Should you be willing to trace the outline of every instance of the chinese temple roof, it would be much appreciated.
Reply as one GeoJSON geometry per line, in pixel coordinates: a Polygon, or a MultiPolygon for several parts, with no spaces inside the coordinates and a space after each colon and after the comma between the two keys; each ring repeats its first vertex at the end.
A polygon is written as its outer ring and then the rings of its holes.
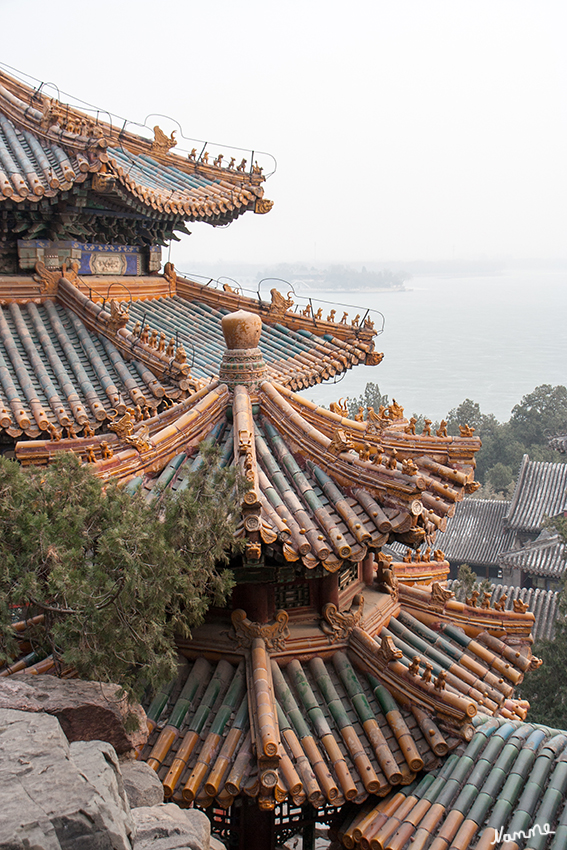
{"type": "Polygon", "coordinates": [[[272,306],[275,302],[256,301],[233,293],[220,292],[177,276],[169,264],[167,276],[109,277],[79,275],[75,266],[51,271],[42,265],[36,277],[0,276],[0,355],[2,368],[0,379],[1,428],[14,438],[22,434],[32,438],[71,426],[75,434],[87,424],[87,431],[107,432],[114,418],[131,406],[143,419],[153,415],[162,401],[183,400],[203,387],[219,373],[224,347],[220,323],[235,302],[250,308],[264,319],[263,350],[267,376],[296,390],[339,375],[357,363],[379,362],[381,355],[374,351],[374,329],[342,323],[320,322],[272,306]],[[129,301],[117,302],[112,295],[127,296],[129,301]]]}
{"type": "MultiPolygon", "coordinates": [[[[358,423],[306,401],[286,387],[270,380],[259,349],[251,349],[239,363],[221,361],[219,378],[176,407],[142,424],[147,433],[147,447],[120,446],[120,437],[111,436],[112,458],[100,459],[100,448],[94,440],[97,474],[126,481],[138,476],[146,491],[166,482],[155,474],[163,469],[168,486],[177,486],[190,469],[198,443],[207,436],[221,446],[225,463],[235,463],[252,486],[243,503],[243,535],[258,554],[262,545],[276,547],[287,561],[301,560],[309,570],[319,565],[334,573],[344,561],[359,562],[391,537],[412,545],[427,542],[430,546],[473,480],[473,456],[480,443],[473,437],[440,437],[407,433],[408,425],[401,408],[393,408],[378,425],[372,418],[358,423]],[[246,356],[259,358],[254,386],[246,386],[247,372],[230,373],[230,369],[250,368],[246,356]],[[241,382],[229,389],[222,379],[241,382]]],[[[27,462],[36,451],[52,453],[58,445],[32,443],[18,445],[18,456],[27,462]]]]}
{"type": "Polygon", "coordinates": [[[125,413],[127,406],[142,407],[150,417],[164,398],[177,398],[180,389],[166,379],[160,381],[142,362],[125,359],[111,341],[90,331],[71,310],[51,300],[42,303],[12,304],[0,308],[0,425],[11,438],[24,434],[33,439],[45,432],[55,435],[62,428],[70,438],[86,427],[85,436],[92,435],[114,416],[125,413]]]}
{"type": "Polygon", "coordinates": [[[530,461],[528,455],[524,455],[508,513],[506,517],[506,526],[516,531],[536,532],[540,530],[545,517],[555,517],[567,510],[567,464],[530,461]]]}
{"type": "MultiPolygon", "coordinates": [[[[512,611],[514,607],[514,601],[519,601],[534,615],[535,621],[532,628],[532,636],[536,642],[544,639],[548,640],[553,639],[555,631],[555,624],[559,611],[560,591],[532,587],[528,588],[510,585],[493,584],[490,604],[492,608],[497,603],[504,603],[504,610],[512,611]]],[[[449,590],[456,591],[459,586],[458,580],[448,580],[446,585],[449,590]]]]}
{"type": "MultiPolygon", "coordinates": [[[[350,420],[338,404],[333,412],[319,407],[273,379],[264,359],[261,312],[217,312],[227,344],[215,378],[159,413],[138,423],[128,412],[113,425],[112,433],[88,439],[93,470],[103,479],[114,478],[151,499],[165,487],[180,489],[199,459],[202,440],[220,445],[220,464],[234,463],[248,483],[241,502],[242,565],[234,571],[239,584],[257,583],[277,599],[273,621],[252,622],[245,610],[234,606],[231,614],[215,611],[188,639],[178,638],[178,647],[189,663],[176,686],[153,702],[149,715],[155,730],[142,756],[157,770],[173,800],[204,805],[212,800],[225,807],[241,792],[268,810],[283,800],[338,805],[347,800],[363,801],[370,794],[387,794],[397,784],[406,784],[474,732],[470,722],[477,713],[525,719],[527,705],[514,697],[514,688],[537,662],[530,650],[533,616],[522,607],[507,612],[486,602],[459,603],[443,585],[449,569],[442,552],[434,549],[435,537],[466,492],[474,489],[474,455],[480,443],[466,426],[457,438],[429,431],[419,434],[398,403],[350,420]],[[390,539],[423,549],[397,562],[379,550],[390,539]],[[336,579],[340,603],[315,601],[322,586],[309,577],[336,579]]],[[[111,334],[110,319],[101,307],[64,278],[57,295],[65,303],[82,303],[85,326],[95,323],[104,339],[111,334]]],[[[41,462],[63,447],[56,440],[19,442],[16,453],[25,462],[41,462]]],[[[164,321],[159,300],[146,311],[154,328],[164,321]]],[[[133,315],[113,334],[128,341],[133,315]]],[[[186,314],[213,315],[192,302],[186,314]]]]}
{"type": "Polygon", "coordinates": [[[444,532],[439,535],[439,542],[450,561],[460,564],[466,563],[473,568],[477,566],[484,567],[490,565],[497,566],[499,562],[499,554],[513,546],[515,534],[512,530],[507,528],[503,522],[510,508],[510,502],[501,500],[467,499],[457,505],[454,517],[444,532]]]}
{"type": "Polygon", "coordinates": [[[442,767],[378,803],[359,810],[340,828],[339,837],[346,848],[387,848],[391,850],[469,850],[490,850],[494,845],[513,850],[523,847],[533,850],[560,850],[567,843],[567,735],[563,732],[532,724],[479,716],[475,718],[476,732],[465,750],[449,755],[442,767]]]}
{"type": "MultiPolygon", "coordinates": [[[[177,679],[155,696],[148,710],[152,735],[141,755],[160,775],[168,798],[183,804],[230,806],[237,796],[251,798],[267,811],[284,801],[316,807],[368,802],[352,822],[362,844],[384,826],[398,850],[418,831],[418,847],[449,850],[449,843],[435,844],[438,825],[460,828],[477,792],[491,812],[484,782],[501,754],[508,770],[518,755],[525,779],[531,760],[550,759],[544,738],[517,731],[529,708],[513,691],[539,662],[531,653],[536,597],[485,593],[460,603],[446,585],[449,565],[439,543],[474,565],[474,546],[487,559],[517,530],[565,508],[563,478],[525,459],[508,515],[509,531],[501,528],[508,503],[463,501],[476,487],[473,468],[480,441],[466,424],[455,437],[426,421],[421,434],[399,404],[361,410],[352,420],[342,399],[325,408],[302,397],[297,391],[336,377],[357,364],[378,365],[373,320],[308,306],[299,311],[291,293],[249,298],[226,283],[222,289],[196,284],[167,263],[161,276],[160,246],[191,219],[224,225],[246,211],[267,212],[261,169],[192,153],[184,158],[172,152],[176,140],[155,127],[153,142],[121,130],[33,90],[0,71],[0,206],[8,223],[0,239],[0,437],[22,463],[47,464],[58,451],[74,451],[103,480],[115,480],[159,507],[162,490],[182,491],[200,462],[202,445],[217,444],[220,465],[235,465],[244,481],[238,530],[243,555],[231,563],[236,583],[229,607],[211,610],[205,622],[176,644],[183,659],[177,679]],[[434,771],[417,785],[421,770],[434,771]],[[518,744],[511,758],[507,738],[518,744]]],[[[58,662],[28,655],[25,623],[16,625],[23,657],[0,670],[0,676],[55,672],[58,662]]],[[[467,820],[462,836],[475,833],[467,820]]],[[[545,791],[543,805],[556,800],[545,791]]]]}
{"type": "MultiPolygon", "coordinates": [[[[242,160],[235,168],[235,160],[223,163],[223,155],[209,163],[209,154],[203,150],[199,156],[194,152],[184,157],[172,152],[177,143],[173,136],[168,137],[156,126],[153,142],[110,124],[58,101],[0,71],[0,206],[30,204],[40,211],[68,193],[80,197],[74,190],[84,184],[90,193],[93,221],[86,221],[84,214],[67,228],[67,235],[87,241],[95,241],[97,207],[96,198],[125,207],[150,219],[160,217],[171,218],[175,227],[182,221],[205,221],[212,224],[226,224],[249,210],[260,213],[268,212],[273,203],[264,199],[262,170],[255,164],[242,160]]],[[[34,238],[52,229],[54,223],[37,215],[34,229],[34,238]]],[[[21,238],[31,238],[31,233],[23,227],[21,238]]],[[[84,201],[76,206],[86,207],[84,201]]]]}
{"type": "MultiPolygon", "coordinates": [[[[521,627],[525,643],[511,649],[492,634],[491,611],[483,610],[476,613],[485,628],[473,639],[458,627],[446,627],[442,633],[431,631],[421,616],[408,613],[404,598],[367,587],[363,596],[355,596],[349,611],[325,609],[321,623],[301,621],[280,610],[274,621],[262,625],[250,622],[243,611],[234,610],[225,632],[214,621],[196,629],[192,639],[179,642],[185,658],[177,678],[155,696],[147,711],[151,735],[139,756],[155,769],[164,785],[166,797],[181,804],[230,806],[238,794],[254,799],[267,810],[287,799],[298,805],[341,805],[346,801],[363,802],[371,795],[383,796],[412,782],[422,770],[438,769],[446,755],[474,735],[473,719],[478,713],[511,719],[525,718],[526,704],[514,698],[513,690],[534,663],[529,654],[529,631],[533,617],[512,612],[502,618],[521,627]]],[[[0,671],[0,676],[54,671],[53,658],[40,661],[29,656],[0,671]]],[[[450,617],[451,594],[436,584],[422,589],[431,610],[450,617]]],[[[25,642],[25,623],[16,626],[25,642]]]]}
{"type": "Polygon", "coordinates": [[[540,534],[536,540],[526,543],[522,548],[502,553],[499,560],[501,566],[509,568],[519,568],[524,573],[558,579],[562,578],[566,569],[567,548],[562,538],[557,534],[552,534],[545,531],[540,534]]]}

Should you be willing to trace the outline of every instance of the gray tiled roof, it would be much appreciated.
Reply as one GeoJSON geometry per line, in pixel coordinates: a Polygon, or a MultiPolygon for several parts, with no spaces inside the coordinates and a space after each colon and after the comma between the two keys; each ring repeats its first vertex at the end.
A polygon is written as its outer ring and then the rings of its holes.
{"type": "Polygon", "coordinates": [[[436,545],[443,550],[447,559],[452,562],[466,563],[472,566],[498,565],[498,554],[512,546],[513,533],[503,527],[503,520],[507,513],[510,503],[506,501],[473,499],[466,499],[457,503],[454,517],[448,520],[446,531],[437,533],[436,545]]]}
{"type": "Polygon", "coordinates": [[[536,540],[528,543],[520,549],[503,553],[499,560],[501,566],[521,568],[523,572],[555,578],[560,578],[565,573],[567,548],[558,534],[553,535],[543,532],[536,540]]]}
{"type": "Polygon", "coordinates": [[[554,517],[567,510],[567,463],[531,462],[528,455],[524,455],[505,524],[511,529],[530,532],[539,531],[545,516],[554,517]]]}

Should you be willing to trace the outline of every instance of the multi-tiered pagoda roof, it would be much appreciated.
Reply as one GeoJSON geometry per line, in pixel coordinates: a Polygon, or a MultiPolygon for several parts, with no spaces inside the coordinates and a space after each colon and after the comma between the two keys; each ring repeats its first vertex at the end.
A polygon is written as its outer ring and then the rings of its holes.
{"type": "MultiPolygon", "coordinates": [[[[526,720],[527,705],[513,692],[538,661],[531,654],[533,616],[519,598],[510,611],[486,597],[458,602],[446,585],[449,566],[435,539],[474,488],[474,456],[481,443],[465,422],[456,438],[427,424],[421,434],[396,401],[386,408],[361,410],[353,420],[338,399],[328,410],[311,402],[300,391],[360,364],[377,365],[376,330],[367,315],[343,316],[312,303],[299,311],[291,294],[272,289],[269,298],[248,297],[235,288],[203,286],[166,265],[161,275],[160,246],[193,219],[222,225],[247,211],[268,212],[260,167],[193,154],[175,155],[173,141],[156,128],[153,142],[120,130],[0,74],[0,207],[5,225],[0,243],[0,422],[2,446],[23,464],[48,464],[59,451],[75,451],[102,480],[114,479],[157,505],[163,489],[181,490],[199,461],[202,444],[218,444],[222,464],[236,466],[246,481],[238,530],[244,554],[232,564],[237,584],[227,609],[213,609],[190,639],[179,639],[180,675],[149,704],[150,739],[140,754],[160,775],[168,800],[225,813],[242,848],[256,829],[262,848],[274,845],[282,806],[315,814],[349,804],[364,804],[339,831],[344,846],[351,847],[384,828],[402,850],[419,822],[415,814],[430,784],[432,811],[444,781],[484,791],[483,776],[469,776],[478,753],[499,759],[500,748],[483,747],[490,732],[503,741],[526,720]],[[404,545],[395,556],[382,551],[386,544],[404,545]]],[[[57,658],[5,667],[0,676],[57,670],[57,658]]],[[[414,847],[435,847],[439,816],[414,847]]],[[[544,734],[531,748],[556,753],[544,734]]]]}

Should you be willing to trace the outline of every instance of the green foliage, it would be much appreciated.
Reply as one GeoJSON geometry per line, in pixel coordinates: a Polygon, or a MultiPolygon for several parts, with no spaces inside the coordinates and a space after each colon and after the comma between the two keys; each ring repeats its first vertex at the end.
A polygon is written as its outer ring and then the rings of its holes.
{"type": "Polygon", "coordinates": [[[347,404],[350,418],[353,418],[358,413],[359,407],[363,408],[366,413],[366,407],[373,407],[377,414],[381,404],[386,408],[389,404],[388,395],[383,395],[380,391],[379,385],[372,382],[367,383],[363,394],[358,397],[358,399],[349,400],[347,404]]]}
{"type": "Polygon", "coordinates": [[[455,592],[460,601],[464,601],[465,597],[470,596],[478,577],[474,571],[466,564],[462,564],[458,569],[458,575],[457,580],[459,584],[455,592]]]}
{"type": "Polygon", "coordinates": [[[545,384],[536,388],[530,393],[523,397],[520,403],[513,408],[510,423],[513,432],[518,440],[529,448],[534,445],[541,445],[546,442],[546,437],[567,433],[567,388],[563,386],[553,386],[545,384]]]}
{"type": "Polygon", "coordinates": [[[496,491],[504,492],[512,484],[513,480],[512,472],[510,467],[500,462],[491,467],[487,476],[489,482],[496,491]]]}
{"type": "Polygon", "coordinates": [[[471,427],[477,430],[481,428],[485,418],[481,413],[479,404],[469,399],[465,399],[459,406],[450,410],[446,417],[447,425],[447,430],[450,435],[459,435],[459,425],[463,425],[467,424],[471,427]]]}
{"type": "MultiPolygon", "coordinates": [[[[555,636],[553,640],[545,640],[534,644],[533,654],[542,659],[542,664],[537,670],[528,672],[520,688],[520,696],[530,702],[529,721],[540,723],[561,729],[567,728],[567,682],[563,673],[567,667],[567,581],[564,577],[559,604],[560,614],[555,627],[555,636]]],[[[567,544],[567,517],[560,516],[546,521],[545,525],[557,531],[567,544]]]]}
{"type": "Polygon", "coordinates": [[[497,498],[509,498],[523,455],[528,453],[532,461],[562,462],[566,459],[550,448],[547,443],[548,436],[567,432],[567,388],[560,386],[541,385],[525,396],[514,408],[509,423],[499,423],[493,415],[483,415],[479,404],[467,399],[447,414],[448,434],[459,434],[459,424],[468,424],[476,429],[475,436],[481,437],[482,447],[476,456],[476,479],[492,491],[497,498]]]}
{"type": "Polygon", "coordinates": [[[187,486],[175,499],[164,492],[159,510],[139,496],[132,497],[112,483],[103,484],[72,455],[62,453],[51,467],[22,469],[17,463],[0,458],[0,661],[10,660],[16,648],[10,626],[14,609],[23,608],[24,617],[44,612],[45,620],[32,634],[34,649],[57,653],[65,664],[74,665],[82,678],[119,682],[130,695],[140,687],[140,675],[154,688],[170,678],[175,668],[174,633],[186,634],[201,621],[210,602],[220,602],[233,586],[230,572],[217,570],[218,564],[228,563],[236,524],[237,483],[233,471],[218,469],[216,456],[209,451],[187,486]]]}
{"type": "Polygon", "coordinates": [[[485,579],[481,581],[477,575],[468,564],[463,564],[458,568],[457,581],[454,590],[457,600],[464,602],[466,598],[471,596],[474,589],[478,590],[481,597],[484,592],[491,592],[493,585],[489,580],[485,579]]]}
{"type": "Polygon", "coordinates": [[[528,671],[519,689],[519,696],[529,701],[531,706],[528,715],[528,720],[561,729],[567,728],[567,685],[565,681],[564,672],[567,667],[567,625],[563,622],[557,624],[555,637],[552,641],[545,640],[534,644],[533,651],[536,656],[542,659],[542,664],[536,671],[528,671]]]}

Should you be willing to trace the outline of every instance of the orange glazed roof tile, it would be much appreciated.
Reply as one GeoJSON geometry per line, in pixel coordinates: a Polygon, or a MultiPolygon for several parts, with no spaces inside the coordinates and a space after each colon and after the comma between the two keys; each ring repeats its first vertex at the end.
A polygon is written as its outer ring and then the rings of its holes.
{"type": "Polygon", "coordinates": [[[174,217],[181,221],[205,221],[212,224],[226,224],[247,211],[267,213],[274,203],[263,198],[262,171],[251,162],[248,170],[242,163],[237,171],[233,164],[222,168],[222,157],[209,164],[207,155],[183,157],[169,151],[177,144],[156,128],[153,142],[124,130],[119,131],[110,124],[47,96],[0,71],[0,207],[5,204],[40,203],[43,198],[53,198],[88,180],[93,193],[122,202],[138,212],[146,211],[150,218],[157,214],[174,217]]]}
{"type": "Polygon", "coordinates": [[[477,730],[469,745],[450,755],[441,769],[428,774],[418,782],[389,795],[375,805],[353,813],[338,830],[338,837],[345,848],[387,848],[391,850],[491,850],[494,846],[512,850],[524,847],[533,850],[561,850],[567,842],[567,808],[564,800],[567,787],[567,735],[562,732],[533,724],[478,717],[477,730]]]}

